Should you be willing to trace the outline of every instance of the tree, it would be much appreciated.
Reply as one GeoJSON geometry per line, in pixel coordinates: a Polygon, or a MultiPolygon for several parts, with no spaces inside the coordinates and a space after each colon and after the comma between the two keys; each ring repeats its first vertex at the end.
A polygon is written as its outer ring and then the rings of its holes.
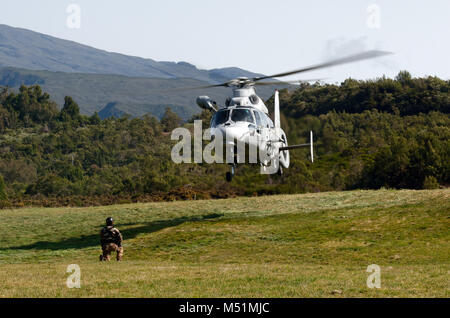
{"type": "Polygon", "coordinates": [[[95,125],[99,124],[101,122],[101,118],[99,116],[97,112],[96,112],[90,117],[89,118],[90,124],[95,125]]]}
{"type": "Polygon", "coordinates": [[[423,183],[423,189],[437,189],[439,188],[439,184],[434,176],[426,176],[423,183]]]}
{"type": "Polygon", "coordinates": [[[191,119],[187,122],[192,123],[196,120],[201,120],[202,122],[202,129],[206,129],[210,127],[209,126],[213,113],[209,110],[204,110],[199,114],[197,114],[191,117],[191,119]]]}
{"type": "Polygon", "coordinates": [[[66,96],[64,105],[61,111],[61,119],[64,121],[68,121],[76,119],[80,116],[80,109],[78,105],[70,96],[66,96]]]}
{"type": "Polygon", "coordinates": [[[177,114],[172,111],[170,107],[167,107],[166,111],[161,119],[161,123],[164,127],[164,131],[169,132],[178,127],[181,125],[182,120],[177,114]]]}
{"type": "Polygon", "coordinates": [[[0,175],[0,201],[2,201],[6,200],[7,196],[6,197],[5,186],[4,180],[2,175],[0,175]]]}
{"type": "Polygon", "coordinates": [[[400,71],[396,77],[395,79],[402,84],[407,84],[411,82],[412,78],[411,74],[407,71],[400,71]]]}

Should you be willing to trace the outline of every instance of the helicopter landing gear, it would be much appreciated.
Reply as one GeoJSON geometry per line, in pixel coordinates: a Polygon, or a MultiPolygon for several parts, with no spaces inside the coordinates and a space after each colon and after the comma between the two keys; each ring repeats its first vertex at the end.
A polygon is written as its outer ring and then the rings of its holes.
{"type": "Polygon", "coordinates": [[[281,165],[279,165],[279,168],[277,172],[278,175],[281,176],[283,175],[283,170],[281,165]]]}
{"type": "Polygon", "coordinates": [[[233,177],[234,177],[235,173],[235,165],[231,165],[231,167],[230,171],[226,173],[226,178],[227,182],[231,182],[233,177]]]}

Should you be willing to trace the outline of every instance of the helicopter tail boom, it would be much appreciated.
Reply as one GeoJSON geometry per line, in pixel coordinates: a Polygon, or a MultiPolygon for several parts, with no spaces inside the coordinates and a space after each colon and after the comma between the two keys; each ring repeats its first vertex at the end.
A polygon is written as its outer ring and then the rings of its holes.
{"type": "Polygon", "coordinates": [[[279,151],[282,151],[296,149],[310,146],[310,156],[311,162],[314,162],[313,145],[313,133],[314,132],[310,131],[310,143],[303,144],[293,145],[282,147],[279,148],[279,151]]]}

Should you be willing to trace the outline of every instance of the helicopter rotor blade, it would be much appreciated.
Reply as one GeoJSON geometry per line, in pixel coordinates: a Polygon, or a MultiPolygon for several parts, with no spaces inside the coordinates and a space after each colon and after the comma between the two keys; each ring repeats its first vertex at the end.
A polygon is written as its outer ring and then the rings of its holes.
{"type": "Polygon", "coordinates": [[[282,77],[286,76],[305,72],[334,66],[349,63],[358,61],[368,59],[374,58],[394,53],[390,52],[376,50],[370,50],[372,51],[367,51],[345,57],[339,58],[323,63],[318,64],[303,68],[285,72],[271,75],[269,76],[265,76],[252,78],[252,81],[259,81],[264,79],[282,77]]]}
{"type": "Polygon", "coordinates": [[[229,86],[228,83],[219,83],[221,84],[216,84],[200,86],[186,87],[176,88],[172,88],[164,90],[162,91],[171,92],[182,91],[189,90],[204,89],[208,88],[221,87],[227,87],[229,86]]]}
{"type": "Polygon", "coordinates": [[[321,80],[323,79],[294,80],[296,81],[258,82],[265,79],[281,77],[325,68],[340,65],[378,57],[394,53],[376,50],[371,50],[348,56],[331,60],[327,62],[291,71],[265,76],[250,78],[243,81],[241,78],[233,79],[227,82],[216,84],[200,86],[175,88],[162,90],[166,92],[175,92],[179,91],[203,89],[218,87],[231,87],[249,85],[286,85],[299,84],[303,82],[308,82],[321,80]]]}
{"type": "Polygon", "coordinates": [[[269,85],[299,85],[302,83],[316,82],[319,81],[326,79],[324,78],[319,78],[317,79],[312,79],[300,80],[280,81],[272,81],[256,82],[252,85],[262,86],[269,85]]]}

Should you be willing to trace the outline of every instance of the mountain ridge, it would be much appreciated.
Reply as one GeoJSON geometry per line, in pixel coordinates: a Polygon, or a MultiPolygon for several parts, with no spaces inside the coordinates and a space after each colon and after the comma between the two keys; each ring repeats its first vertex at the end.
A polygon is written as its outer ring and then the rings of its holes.
{"type": "MultiPolygon", "coordinates": [[[[16,90],[22,85],[40,85],[61,108],[63,104],[65,96],[71,96],[79,104],[81,112],[89,115],[99,111],[104,116],[126,113],[132,116],[141,116],[148,113],[160,118],[168,106],[185,120],[200,111],[195,102],[196,94],[209,95],[221,104],[230,94],[229,88],[211,88],[199,90],[168,92],[167,89],[184,87],[201,86],[223,82],[240,76],[253,77],[263,75],[241,69],[237,67],[216,68],[209,70],[200,70],[195,65],[185,62],[156,61],[152,59],[133,56],[103,50],[69,40],[62,39],[25,29],[0,24],[0,86],[6,86],[16,90]]],[[[257,93],[264,99],[271,97],[273,86],[264,86],[257,93]]]]}
{"type": "Polygon", "coordinates": [[[262,75],[235,67],[217,68],[210,70],[201,70],[194,65],[184,61],[177,62],[163,61],[156,61],[150,58],[126,55],[121,53],[107,51],[73,41],[59,38],[22,28],[13,27],[0,23],[0,67],[13,67],[34,70],[44,70],[71,73],[87,73],[121,75],[136,77],[167,78],[193,78],[204,81],[215,83],[229,79],[230,69],[234,75],[251,77],[262,75]]]}

